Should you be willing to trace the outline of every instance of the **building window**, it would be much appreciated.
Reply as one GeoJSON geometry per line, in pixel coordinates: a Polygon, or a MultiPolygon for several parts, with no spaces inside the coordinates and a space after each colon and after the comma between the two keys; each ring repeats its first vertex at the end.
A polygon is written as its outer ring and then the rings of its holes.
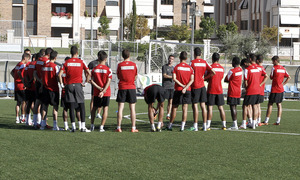
{"type": "MultiPolygon", "coordinates": [[[[91,40],[91,30],[85,30],[85,40],[91,40]]],[[[93,40],[97,40],[97,30],[93,30],[93,40]]]]}
{"type": "Polygon", "coordinates": [[[12,20],[23,20],[23,7],[19,6],[13,6],[12,9],[12,20]]]}
{"type": "Polygon", "coordinates": [[[241,25],[240,29],[243,30],[248,30],[248,22],[246,19],[245,21],[241,21],[241,25]]]}
{"type": "Polygon", "coordinates": [[[255,20],[252,20],[252,30],[254,33],[255,29],[255,20]]]}
{"type": "Polygon", "coordinates": [[[234,10],[237,10],[237,2],[234,2],[234,10]]]}
{"type": "Polygon", "coordinates": [[[226,3],[226,7],[225,12],[227,17],[229,14],[229,5],[230,4],[226,3]]]}
{"type": "Polygon", "coordinates": [[[106,6],[118,6],[118,2],[116,1],[106,1],[106,6]]]}
{"type": "Polygon", "coordinates": [[[99,13],[97,12],[98,10],[98,0],[93,0],[93,8],[92,6],[91,8],[91,2],[92,0],[86,0],[86,5],[85,9],[86,13],[85,11],[85,16],[91,16],[91,9],[92,7],[93,9],[93,16],[95,16],[99,13]]]}
{"type": "Polygon", "coordinates": [[[244,0],[242,3],[241,8],[242,9],[248,9],[248,0],[244,0]]]}
{"type": "Polygon", "coordinates": [[[173,0],[161,0],[161,4],[164,5],[173,5],[173,0]]]}
{"type": "Polygon", "coordinates": [[[13,0],[12,3],[13,4],[23,4],[23,0],[13,0]]]}
{"type": "Polygon", "coordinates": [[[232,16],[233,9],[232,5],[234,4],[230,3],[230,15],[232,16]]]}
{"type": "Polygon", "coordinates": [[[54,12],[58,14],[59,13],[73,13],[73,7],[72,5],[64,4],[52,4],[52,12],[54,12]]]}
{"type": "Polygon", "coordinates": [[[68,33],[70,38],[73,38],[73,28],[59,27],[52,27],[51,30],[51,37],[61,37],[61,34],[64,33],[68,33]]]}
{"type": "Polygon", "coordinates": [[[256,26],[256,31],[259,32],[260,30],[259,26],[260,28],[259,24],[260,26],[260,21],[258,20],[255,22],[257,23],[256,26]]]}
{"type": "Polygon", "coordinates": [[[181,20],[181,24],[183,25],[187,25],[187,21],[185,20],[181,20]]]}
{"type": "Polygon", "coordinates": [[[37,35],[37,0],[27,0],[27,12],[26,27],[28,35],[37,35]]]}
{"type": "Polygon", "coordinates": [[[161,16],[161,19],[173,19],[173,16],[161,16]]]}

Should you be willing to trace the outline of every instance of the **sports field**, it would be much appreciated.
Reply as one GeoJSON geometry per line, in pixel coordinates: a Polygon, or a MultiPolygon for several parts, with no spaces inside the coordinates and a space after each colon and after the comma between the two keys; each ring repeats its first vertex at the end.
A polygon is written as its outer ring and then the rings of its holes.
{"type": "MultiPolygon", "coordinates": [[[[111,100],[108,120],[106,126],[106,132],[102,133],[98,132],[100,120],[96,120],[97,128],[95,132],[87,133],[76,132],[72,133],[63,131],[59,132],[48,130],[36,130],[23,124],[15,124],[14,107],[16,103],[12,100],[2,99],[0,103],[0,179],[300,179],[300,101],[283,101],[283,114],[280,127],[272,125],[259,127],[255,130],[223,131],[218,128],[222,126],[216,106],[212,123],[213,130],[205,132],[180,132],[178,127],[174,126],[173,131],[151,132],[146,113],[147,107],[143,100],[139,100],[136,107],[139,133],[131,133],[130,119],[123,119],[123,133],[113,132],[116,125],[116,115],[117,105],[115,100],[111,100]]],[[[231,120],[228,106],[225,106],[227,121],[227,127],[231,126],[231,120]]],[[[187,128],[192,125],[192,110],[189,106],[187,128]]],[[[271,125],[276,119],[276,111],[274,107],[270,121],[271,125]]],[[[181,112],[178,112],[175,124],[180,124],[181,112]]],[[[63,126],[60,108],[59,113],[59,127],[63,126]]],[[[262,105],[264,120],[266,108],[266,102],[262,105]]],[[[124,115],[129,115],[129,108],[125,105],[124,115]]],[[[49,115],[49,124],[52,125],[52,116],[49,115]]],[[[242,123],[240,118],[237,123],[242,123]]],[[[88,110],[88,102],[85,109],[88,110]]],[[[242,117],[240,111],[238,117],[242,117]]],[[[87,128],[90,124],[88,119],[87,128]]],[[[237,108],[241,110],[241,106],[237,108]]]]}

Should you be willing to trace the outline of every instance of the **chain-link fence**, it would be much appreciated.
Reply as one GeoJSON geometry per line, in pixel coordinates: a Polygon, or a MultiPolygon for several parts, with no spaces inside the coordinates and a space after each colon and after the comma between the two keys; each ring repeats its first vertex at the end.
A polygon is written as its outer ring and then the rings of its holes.
{"type": "Polygon", "coordinates": [[[23,21],[19,20],[0,20],[0,51],[10,51],[19,52],[23,51],[24,37],[24,25],[23,21]]]}

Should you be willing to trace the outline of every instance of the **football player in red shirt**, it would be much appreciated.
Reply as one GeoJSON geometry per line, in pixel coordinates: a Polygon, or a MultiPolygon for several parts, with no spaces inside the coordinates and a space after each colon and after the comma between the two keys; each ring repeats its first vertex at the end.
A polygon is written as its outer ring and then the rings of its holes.
{"type": "Polygon", "coordinates": [[[273,67],[271,71],[270,78],[272,80],[272,84],[271,93],[269,97],[269,100],[268,107],[265,120],[262,124],[263,125],[268,125],[269,119],[272,112],[273,103],[276,103],[278,111],[277,114],[277,121],[273,124],[276,125],[280,125],[280,123],[282,112],[282,107],[281,103],[283,99],[284,86],[283,88],[283,86],[287,84],[291,78],[290,76],[284,67],[279,64],[280,62],[280,60],[278,56],[273,56],[272,59],[273,67]],[[284,80],[285,78],[285,82],[284,80]]]}
{"type": "Polygon", "coordinates": [[[162,86],[155,84],[154,84],[147,86],[144,90],[144,99],[145,101],[148,105],[148,116],[151,126],[151,131],[153,132],[157,131],[156,130],[154,123],[154,115],[153,110],[156,111],[156,110],[153,105],[154,105],[156,98],[158,102],[157,106],[159,110],[159,115],[157,130],[159,132],[161,132],[161,127],[163,122],[164,106],[164,101],[165,99],[164,94],[164,90],[165,90],[162,86]]]}
{"type": "Polygon", "coordinates": [[[131,132],[139,132],[136,128],[136,113],[135,109],[136,101],[136,90],[135,81],[137,77],[137,68],[135,63],[131,61],[130,60],[130,51],[128,50],[123,50],[122,52],[122,56],[124,59],[124,61],[118,64],[117,71],[117,76],[119,80],[118,86],[119,88],[117,96],[118,107],[117,120],[117,127],[116,132],[122,132],[121,127],[122,116],[124,107],[124,103],[127,102],[129,103],[131,121],[132,123],[132,127],[131,132]]]}
{"type": "Polygon", "coordinates": [[[173,73],[173,79],[175,83],[175,90],[173,100],[171,115],[171,117],[167,130],[172,130],[172,125],[176,117],[176,112],[178,108],[179,105],[182,105],[182,122],[180,131],[184,131],[184,128],[186,121],[187,118],[188,104],[191,104],[191,86],[194,81],[194,72],[192,68],[186,63],[187,57],[187,53],[183,50],[180,54],[179,59],[180,57],[180,62],[179,64],[175,66],[173,73]]]}
{"type": "Polygon", "coordinates": [[[52,51],[50,54],[50,61],[43,66],[42,69],[42,80],[42,85],[43,89],[41,101],[42,101],[42,117],[41,130],[44,130],[45,126],[47,125],[46,120],[47,115],[48,111],[48,106],[51,105],[53,106],[53,130],[57,130],[56,131],[60,130],[57,124],[57,115],[59,103],[59,94],[58,79],[59,67],[55,63],[57,55],[57,51],[52,51]]]}
{"type": "Polygon", "coordinates": [[[76,46],[72,46],[70,51],[72,56],[73,57],[67,60],[66,60],[59,73],[59,81],[62,88],[65,88],[66,98],[66,102],[70,103],[70,113],[69,111],[71,121],[72,123],[72,128],[71,132],[75,132],[76,130],[75,121],[75,117],[74,110],[75,112],[75,107],[77,104],[80,111],[81,127],[80,131],[83,132],[89,132],[91,131],[87,129],[85,125],[85,114],[84,95],[83,88],[85,85],[89,80],[91,75],[89,70],[84,61],[78,58],[78,49],[76,46]],[[62,75],[65,71],[66,75],[66,84],[65,86],[62,80],[62,75]],[[82,74],[83,70],[86,77],[84,84],[83,81],[82,74]]]}
{"type": "Polygon", "coordinates": [[[244,98],[243,107],[243,121],[241,126],[239,127],[242,129],[246,129],[246,120],[247,114],[251,123],[247,124],[254,129],[255,129],[257,121],[258,109],[260,91],[258,91],[263,84],[264,84],[268,77],[266,73],[257,69],[256,64],[256,59],[255,55],[251,54],[250,54],[248,59],[247,59],[245,63],[245,64],[249,66],[245,69],[244,76],[246,90],[246,94],[244,98]],[[261,76],[265,76],[264,77],[263,81],[261,81],[261,76]],[[252,119],[253,116],[253,121],[252,119]]]}
{"type": "Polygon", "coordinates": [[[238,57],[234,57],[232,60],[232,65],[233,69],[229,70],[224,80],[225,82],[229,83],[228,87],[227,98],[227,103],[230,107],[231,115],[233,121],[233,125],[228,129],[232,130],[238,130],[237,119],[237,105],[241,104],[240,103],[241,91],[242,79],[243,71],[241,67],[239,66],[240,62],[240,60],[238,57]]]}
{"type": "Polygon", "coordinates": [[[191,61],[191,66],[194,71],[194,81],[191,87],[192,88],[191,92],[192,100],[192,104],[194,121],[194,125],[188,130],[193,131],[198,131],[198,113],[199,115],[198,108],[198,103],[200,103],[200,105],[202,112],[203,123],[206,127],[207,119],[207,110],[205,104],[207,101],[207,94],[204,82],[206,80],[216,74],[215,73],[215,72],[209,64],[205,60],[201,59],[201,49],[197,46],[194,50],[194,55],[195,59],[191,61]],[[207,70],[209,73],[204,79],[204,75],[207,70]]]}
{"type": "Polygon", "coordinates": [[[220,113],[220,115],[222,122],[222,129],[226,131],[226,118],[225,113],[223,108],[224,102],[224,98],[222,86],[222,81],[224,74],[224,68],[218,63],[219,61],[220,55],[217,53],[213,53],[212,57],[212,61],[213,63],[211,66],[214,71],[215,71],[215,75],[211,77],[208,79],[207,102],[208,109],[207,126],[207,130],[210,130],[210,123],[212,119],[213,113],[212,114],[213,109],[213,105],[217,105],[220,113]]]}
{"type": "Polygon", "coordinates": [[[25,98],[25,91],[26,87],[24,85],[25,81],[24,76],[24,71],[26,67],[26,65],[30,59],[30,55],[26,53],[25,52],[22,56],[22,59],[15,67],[11,72],[11,76],[12,75],[14,79],[15,93],[15,101],[17,101],[16,108],[15,106],[16,116],[16,123],[20,123],[19,113],[20,109],[20,105],[21,107],[21,122],[24,123],[25,123],[25,105],[26,107],[25,98]]]}
{"type": "Polygon", "coordinates": [[[93,99],[93,107],[91,113],[91,131],[95,130],[94,129],[94,124],[95,114],[97,110],[99,107],[103,107],[102,121],[100,127],[100,132],[105,132],[104,127],[106,120],[107,120],[109,103],[111,94],[111,90],[110,87],[112,76],[112,72],[110,68],[105,65],[107,61],[107,54],[103,51],[99,51],[98,53],[98,57],[99,65],[94,68],[93,69],[91,73],[92,75],[91,83],[93,88],[94,88],[93,93],[94,98],[93,99]]]}
{"type": "MultiPolygon", "coordinates": [[[[265,102],[264,101],[264,97],[265,83],[261,86],[259,99],[258,110],[258,117],[256,126],[261,126],[261,103],[265,102]]],[[[266,71],[264,67],[262,66],[263,62],[263,56],[261,55],[257,55],[256,60],[257,67],[260,71],[264,71],[266,74],[266,71]]],[[[263,81],[264,77],[262,75],[261,77],[261,81],[263,81]]]]}

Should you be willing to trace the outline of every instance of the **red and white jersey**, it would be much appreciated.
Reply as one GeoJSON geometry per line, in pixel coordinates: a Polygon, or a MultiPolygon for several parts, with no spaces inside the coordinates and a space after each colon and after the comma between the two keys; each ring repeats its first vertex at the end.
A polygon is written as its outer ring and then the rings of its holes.
{"type": "Polygon", "coordinates": [[[42,68],[45,64],[49,62],[49,59],[46,57],[43,57],[39,58],[36,62],[35,69],[37,73],[37,75],[41,80],[42,78],[42,68]]]}
{"type": "Polygon", "coordinates": [[[257,65],[251,65],[247,67],[244,72],[244,80],[247,80],[248,86],[246,88],[246,95],[258,95],[260,94],[260,90],[261,76],[264,76],[266,73],[264,71],[260,71],[256,66],[257,65]]]}
{"type": "Polygon", "coordinates": [[[198,89],[204,87],[204,79],[203,77],[206,71],[210,71],[212,68],[205,60],[201,59],[195,59],[191,61],[191,66],[194,71],[194,81],[192,85],[192,89],[198,89]]]}
{"type": "Polygon", "coordinates": [[[212,69],[214,70],[216,74],[209,79],[207,93],[210,94],[223,94],[222,84],[222,80],[224,76],[224,69],[219,63],[215,63],[211,65],[212,69]]]}
{"type": "MultiPolygon", "coordinates": [[[[91,73],[92,74],[92,78],[95,83],[102,88],[106,87],[105,86],[108,81],[108,79],[112,79],[112,72],[110,68],[105,65],[102,65],[100,64],[94,68],[91,73]]],[[[111,90],[110,85],[103,96],[111,96],[111,90]]],[[[98,96],[100,92],[100,90],[95,87],[93,87],[94,89],[94,96],[98,96]]]]}
{"type": "MultiPolygon", "coordinates": [[[[264,72],[265,75],[266,73],[266,71],[264,67],[260,65],[257,64],[256,68],[257,66],[257,70],[258,68],[259,70],[264,72]]],[[[260,88],[260,95],[264,96],[265,82],[260,88]]],[[[264,78],[264,76],[261,76],[260,82],[262,82],[264,78]]]]}
{"type": "Polygon", "coordinates": [[[35,69],[36,61],[33,61],[29,63],[25,69],[25,73],[24,76],[26,76],[30,79],[28,80],[33,80],[30,84],[30,87],[27,88],[28,90],[35,91],[35,81],[33,79],[34,79],[34,75],[33,74],[35,69]]]}
{"type": "MultiPolygon", "coordinates": [[[[63,69],[63,74],[61,75],[63,84],[66,84],[66,74],[64,70],[63,69]]],[[[65,97],[65,88],[62,88],[61,94],[61,98],[65,97]]]]}
{"type": "Polygon", "coordinates": [[[66,74],[66,85],[70,84],[81,83],[82,83],[83,78],[82,77],[83,70],[87,70],[88,68],[85,62],[82,60],[78,58],[71,58],[67,60],[66,60],[64,64],[63,65],[62,70],[64,70],[66,74]]]}
{"type": "Polygon", "coordinates": [[[124,61],[120,63],[119,62],[117,69],[117,74],[119,81],[118,85],[119,89],[119,90],[130,89],[136,89],[135,82],[135,78],[137,75],[137,67],[135,63],[131,61],[124,61]]]}
{"type": "Polygon", "coordinates": [[[24,85],[21,78],[20,78],[18,74],[19,70],[21,72],[21,76],[24,77],[24,71],[26,67],[26,64],[25,64],[21,62],[19,62],[15,67],[13,70],[14,74],[14,79],[15,89],[16,91],[23,90],[24,90],[24,85]]]}
{"type": "Polygon", "coordinates": [[[42,78],[43,86],[49,90],[52,91],[58,92],[59,90],[58,83],[57,79],[60,68],[56,64],[52,62],[48,62],[45,66],[42,67],[42,78]]]}
{"type": "MultiPolygon", "coordinates": [[[[191,79],[191,75],[195,74],[194,73],[193,69],[186,63],[182,62],[175,66],[174,71],[173,69],[173,74],[175,74],[178,81],[184,85],[187,85],[191,79]]],[[[182,91],[183,89],[183,87],[182,87],[175,82],[175,90],[178,91],[182,91]]],[[[187,90],[187,91],[191,91],[191,85],[187,90]]]]}
{"type": "Polygon", "coordinates": [[[225,76],[225,80],[229,81],[229,83],[227,95],[229,97],[236,98],[240,98],[241,96],[241,91],[242,79],[243,71],[241,67],[236,67],[228,71],[226,78],[225,76]]]}
{"type": "Polygon", "coordinates": [[[271,80],[272,78],[272,84],[271,93],[280,93],[284,92],[283,84],[284,78],[288,78],[289,76],[288,72],[286,70],[283,66],[279,65],[274,65],[271,71],[270,78],[271,80]]]}

